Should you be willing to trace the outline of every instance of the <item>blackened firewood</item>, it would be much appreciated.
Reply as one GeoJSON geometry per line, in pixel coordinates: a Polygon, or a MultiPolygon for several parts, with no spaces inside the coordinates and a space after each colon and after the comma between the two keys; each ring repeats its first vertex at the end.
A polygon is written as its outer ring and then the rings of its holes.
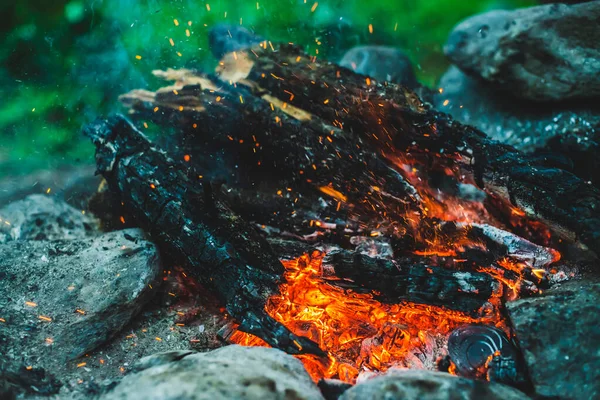
{"type": "Polygon", "coordinates": [[[217,72],[223,81],[246,87],[259,95],[266,93],[280,99],[289,99],[294,94],[290,104],[336,125],[355,138],[371,144],[389,157],[410,154],[425,157],[442,168],[461,165],[461,174],[471,175],[479,187],[521,209],[531,218],[544,222],[562,237],[574,236],[593,250],[600,248],[600,191],[567,171],[543,165],[537,157],[523,154],[511,147],[489,139],[481,132],[453,121],[447,115],[428,109],[412,91],[395,85],[379,83],[330,63],[317,61],[295,46],[281,45],[273,48],[255,47],[247,52],[225,55],[217,72]]]}
{"type": "MultiPolygon", "coordinates": [[[[423,264],[424,259],[409,258],[393,259],[369,256],[358,251],[346,250],[327,243],[322,243],[316,246],[300,241],[269,238],[269,242],[277,251],[281,258],[295,258],[304,254],[311,254],[316,251],[327,252],[322,264],[333,269],[324,277],[330,284],[359,292],[374,293],[375,298],[385,303],[397,303],[403,301],[440,306],[477,316],[483,311],[487,309],[488,303],[493,295],[501,293],[501,284],[488,274],[474,271],[461,271],[423,264]]],[[[518,282],[518,277],[514,276],[514,281],[518,282]]]]}
{"type": "MultiPolygon", "coordinates": [[[[375,298],[388,303],[394,303],[405,301],[442,306],[455,310],[475,315],[484,307],[501,285],[486,273],[453,271],[438,267],[422,265],[404,265],[389,259],[371,257],[363,254],[344,250],[338,250],[327,255],[323,262],[333,266],[337,277],[351,279],[355,284],[352,288],[359,291],[368,289],[376,293],[375,298]]],[[[343,286],[348,287],[347,283],[343,286]]]]}
{"type": "Polygon", "coordinates": [[[323,196],[323,187],[329,187],[333,208],[343,208],[358,218],[369,220],[375,215],[396,212],[399,223],[408,209],[418,211],[420,200],[416,190],[384,159],[354,135],[275,98],[255,96],[245,89],[217,87],[206,77],[188,72],[177,82],[176,89],[166,88],[154,93],[143,91],[133,91],[121,97],[123,103],[141,115],[159,124],[176,126],[184,134],[180,142],[182,150],[192,155],[192,162],[208,152],[236,160],[229,169],[245,175],[231,184],[237,185],[263,185],[269,181],[278,183],[283,191],[288,187],[305,195],[311,192],[323,196]],[[179,86],[186,82],[202,82],[204,86],[179,86]]]}
{"type": "Polygon", "coordinates": [[[273,238],[267,238],[268,242],[281,259],[295,259],[305,254],[311,254],[315,249],[314,245],[303,241],[298,240],[286,239],[277,237],[273,238]]]}
{"type": "MultiPolygon", "coordinates": [[[[550,162],[566,164],[564,168],[569,170],[582,179],[587,181],[591,181],[596,187],[600,187],[600,124],[588,126],[588,129],[576,129],[570,132],[563,132],[549,139],[545,147],[536,151],[536,155],[541,158],[550,162]]],[[[600,110],[595,111],[600,114],[600,110]]]]}
{"type": "Polygon", "coordinates": [[[205,285],[213,288],[230,313],[240,324],[240,330],[257,335],[271,345],[293,354],[304,353],[323,354],[317,345],[309,339],[297,336],[266,314],[264,306],[269,296],[277,293],[279,280],[284,268],[267,243],[256,230],[232,212],[227,205],[207,192],[197,180],[197,176],[172,160],[122,117],[115,117],[109,120],[99,120],[85,127],[84,133],[91,138],[96,147],[97,172],[103,175],[112,191],[119,195],[126,212],[134,217],[137,224],[150,233],[174,261],[186,267],[187,271],[205,285]]]}

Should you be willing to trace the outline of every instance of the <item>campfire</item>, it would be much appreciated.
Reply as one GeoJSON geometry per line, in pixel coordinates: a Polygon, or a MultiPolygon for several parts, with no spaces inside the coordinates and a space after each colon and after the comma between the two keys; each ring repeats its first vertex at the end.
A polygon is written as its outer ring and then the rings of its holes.
{"type": "Polygon", "coordinates": [[[170,260],[217,295],[232,319],[220,334],[228,343],[276,347],[300,358],[314,379],[335,378],[350,383],[392,368],[442,369],[455,374],[521,385],[526,380],[515,337],[506,321],[504,301],[534,295],[567,278],[571,270],[560,254],[586,251],[596,244],[598,195],[594,188],[567,172],[546,166],[543,161],[491,140],[477,130],[452,121],[448,116],[434,111],[411,90],[381,82],[309,56],[293,45],[263,42],[249,50],[225,54],[214,75],[190,70],[155,71],[156,76],[174,83],[155,92],[135,90],[120,97],[135,124],[120,116],[90,124],[85,132],[95,143],[98,172],[105,177],[119,213],[150,232],[170,260]],[[150,141],[141,131],[160,132],[150,141]]]}

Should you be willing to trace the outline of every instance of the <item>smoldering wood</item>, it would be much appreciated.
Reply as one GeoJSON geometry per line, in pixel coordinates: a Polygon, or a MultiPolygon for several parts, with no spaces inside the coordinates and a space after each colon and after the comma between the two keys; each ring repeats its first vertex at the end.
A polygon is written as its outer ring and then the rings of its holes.
{"type": "Polygon", "coordinates": [[[501,284],[488,274],[472,271],[462,271],[447,269],[442,267],[423,264],[414,258],[394,259],[369,256],[358,251],[344,249],[326,243],[316,246],[300,241],[270,238],[269,242],[283,258],[295,258],[301,255],[328,250],[323,260],[324,266],[333,268],[334,273],[323,277],[329,284],[363,293],[374,293],[374,297],[382,302],[392,304],[404,301],[439,306],[477,316],[485,307],[493,295],[499,291],[501,284]]]}
{"type": "MultiPolygon", "coordinates": [[[[150,232],[176,259],[188,266],[188,270],[202,282],[215,288],[227,306],[228,311],[240,322],[240,329],[257,335],[273,345],[291,352],[301,352],[293,340],[301,343],[304,351],[315,345],[292,334],[264,313],[265,300],[276,291],[280,276],[283,272],[281,265],[264,239],[229,210],[227,206],[206,189],[201,190],[198,182],[191,181],[189,171],[169,159],[123,119],[117,118],[109,121],[101,121],[88,127],[86,133],[96,143],[98,167],[113,191],[119,194],[127,212],[135,217],[137,223],[150,232]]],[[[350,278],[367,290],[378,290],[383,301],[394,302],[404,300],[444,306],[472,313],[491,297],[495,284],[492,278],[484,274],[452,272],[433,267],[414,266],[403,272],[390,261],[373,259],[359,254],[337,252],[330,256],[340,277],[350,278]]]]}
{"type": "Polygon", "coordinates": [[[364,254],[343,250],[328,253],[323,262],[333,266],[337,277],[350,279],[356,284],[355,289],[360,290],[367,289],[376,293],[375,298],[387,303],[397,303],[403,301],[441,306],[477,316],[479,312],[499,288],[499,283],[486,273],[455,271],[433,266],[414,264],[407,265],[388,259],[372,257],[364,254]]]}
{"type": "MultiPolygon", "coordinates": [[[[598,196],[593,190],[582,192],[592,203],[576,202],[567,207],[581,182],[564,171],[539,164],[536,160],[490,140],[475,130],[455,123],[446,116],[429,110],[412,92],[398,86],[381,84],[331,64],[315,62],[293,47],[281,46],[275,51],[260,49],[237,57],[249,56],[245,65],[223,63],[220,79],[192,71],[157,73],[176,82],[174,86],[154,92],[134,91],[120,98],[136,118],[178,131],[164,149],[178,161],[188,154],[189,162],[173,162],[123,119],[95,123],[86,130],[98,148],[98,168],[138,224],[150,232],[162,246],[203,283],[215,290],[243,331],[253,333],[270,344],[292,353],[321,351],[315,343],[294,335],[266,314],[264,307],[269,296],[277,292],[283,271],[277,258],[294,258],[315,250],[315,243],[305,239],[318,229],[306,224],[319,219],[332,225],[318,230],[315,240],[341,248],[327,256],[338,278],[327,283],[370,293],[386,304],[404,301],[441,306],[473,315],[482,309],[501,284],[492,277],[466,266],[458,272],[407,258],[378,259],[350,250],[349,235],[368,234],[374,226],[394,239],[399,255],[413,254],[424,241],[416,240],[403,220],[408,212],[419,213],[419,235],[426,235],[430,220],[422,214],[423,202],[416,191],[399,172],[393,155],[409,156],[419,161],[431,174],[459,165],[463,174],[472,175],[479,186],[504,203],[490,203],[499,212],[510,212],[510,205],[523,207],[530,216],[547,222],[562,233],[575,231],[586,244],[593,245],[598,196]],[[268,237],[268,243],[248,222],[276,227],[283,234],[268,237]],[[556,197],[549,189],[550,182],[537,182],[555,175],[564,198],[556,197]],[[380,226],[381,220],[395,221],[393,226],[380,226]],[[531,200],[550,202],[531,207],[531,200]],[[587,212],[588,220],[578,215],[579,211],[587,212]],[[215,170],[226,171],[220,178],[215,170]]],[[[469,226],[470,239],[484,240],[489,251],[467,247],[466,257],[494,269],[505,281],[522,282],[522,293],[534,292],[534,283],[524,275],[495,264],[500,257],[526,257],[531,266],[544,267],[553,257],[544,248],[483,226],[469,226]]],[[[444,233],[452,243],[452,235],[462,235],[465,228],[448,223],[444,233]]]]}
{"type": "MultiPolygon", "coordinates": [[[[226,306],[228,311],[240,324],[238,329],[256,335],[270,344],[293,354],[307,352],[322,354],[317,345],[308,339],[296,336],[265,313],[264,306],[269,296],[276,293],[283,268],[267,242],[252,228],[231,211],[211,190],[201,186],[194,171],[170,160],[166,154],[153,146],[145,137],[123,118],[118,117],[90,124],[85,131],[97,147],[97,169],[106,179],[112,192],[117,194],[124,205],[124,213],[134,216],[135,222],[152,234],[174,260],[186,266],[186,270],[204,284],[214,289],[226,306]]],[[[490,297],[497,283],[490,277],[484,274],[450,272],[439,268],[414,266],[402,273],[389,262],[353,255],[351,260],[338,252],[333,254],[336,272],[362,286],[359,290],[378,291],[382,301],[395,302],[403,300],[444,306],[473,314],[490,297]]],[[[308,249],[300,245],[295,251],[308,249]]]]}
{"type": "Polygon", "coordinates": [[[97,172],[104,176],[112,192],[118,194],[127,214],[133,216],[137,224],[151,234],[175,262],[185,266],[188,272],[208,287],[212,287],[229,312],[240,324],[239,330],[257,335],[271,345],[292,354],[307,353],[323,355],[317,344],[306,338],[297,336],[266,314],[264,307],[266,300],[276,292],[284,268],[263,237],[253,228],[231,211],[227,205],[214,196],[209,185],[202,185],[197,180],[196,172],[174,162],[122,117],[114,117],[108,120],[99,120],[84,129],[84,133],[91,138],[96,147],[97,172]]]}
{"type": "MultiPolygon", "coordinates": [[[[166,88],[155,93],[144,91],[133,91],[121,97],[123,103],[137,112],[139,117],[148,118],[157,124],[177,126],[183,134],[181,141],[182,149],[192,155],[192,160],[203,158],[208,149],[234,158],[236,166],[243,165],[244,176],[231,183],[239,190],[242,185],[265,185],[274,181],[282,191],[288,187],[313,201],[317,196],[326,197],[319,189],[327,186],[344,195],[332,198],[330,209],[343,208],[342,213],[349,214],[359,220],[368,221],[380,214],[396,213],[396,220],[400,223],[408,209],[419,211],[420,200],[417,192],[389,163],[352,135],[305,112],[286,105],[276,99],[256,97],[245,89],[218,87],[204,90],[199,86],[187,85],[173,90],[166,88]]],[[[206,75],[191,75],[190,71],[182,83],[200,80],[207,86],[214,85],[206,75]]],[[[337,212],[326,212],[335,219],[337,212]]]]}
{"type": "MultiPolygon", "coordinates": [[[[318,233],[328,237],[320,237],[338,245],[344,244],[344,228],[352,228],[356,235],[360,230],[360,221],[351,221],[349,214],[367,219],[372,213],[372,207],[350,210],[345,202],[323,202],[315,191],[315,186],[335,181],[338,188],[348,189],[347,182],[352,182],[349,198],[353,205],[359,200],[370,201],[373,195],[388,195],[378,201],[398,200],[397,195],[402,195],[403,208],[389,218],[402,224],[402,219],[409,209],[419,211],[419,195],[399,174],[387,165],[374,146],[353,131],[342,130],[300,109],[287,110],[280,102],[275,106],[267,100],[276,101],[260,92],[253,94],[238,87],[224,87],[209,76],[193,71],[178,71],[156,72],[159,76],[176,81],[176,86],[162,89],[157,92],[134,91],[122,96],[121,100],[142,118],[147,118],[163,126],[174,125],[183,133],[181,151],[193,154],[192,159],[205,159],[207,150],[233,155],[237,164],[247,175],[245,180],[256,184],[254,189],[242,189],[243,182],[234,180],[222,193],[234,210],[248,220],[300,235],[309,233],[313,227],[306,224],[325,216],[330,223],[343,229],[336,235],[328,235],[332,231],[324,228],[318,233]],[[294,201],[282,194],[275,195],[276,188],[264,183],[270,178],[280,186],[295,185],[294,201]],[[309,170],[304,174],[298,174],[314,159],[332,159],[331,167],[309,170]],[[265,171],[277,170],[275,177],[265,176],[265,171]],[[335,138],[328,143],[322,139],[333,133],[335,138]],[[350,140],[356,140],[360,148],[358,153],[350,140]],[[374,185],[382,185],[383,189],[374,193],[374,185]],[[392,182],[392,194],[388,192],[388,182],[392,182]],[[240,142],[251,143],[250,147],[240,146],[240,142]],[[377,180],[373,178],[382,176],[389,179],[377,180]],[[260,168],[256,167],[257,157],[261,163],[260,168]],[[366,157],[373,162],[365,163],[366,157]],[[331,158],[332,152],[339,156],[331,158]]],[[[469,239],[486,241],[485,249],[475,247],[467,248],[465,253],[469,259],[482,265],[492,265],[504,255],[520,259],[531,253],[533,258],[528,258],[532,268],[553,261],[547,250],[502,230],[502,238],[489,236],[491,227],[473,226],[468,229],[469,239]]],[[[400,236],[396,235],[396,249],[405,252],[418,250],[419,241],[404,229],[400,236]]],[[[453,230],[441,232],[452,242],[466,230],[455,226],[453,230]]],[[[533,286],[543,282],[528,269],[521,275],[533,286]]],[[[421,237],[427,235],[429,221],[423,218],[419,229],[421,237]]],[[[397,100],[407,95],[398,88],[389,88],[397,100]]],[[[365,90],[358,82],[353,91],[365,90]]],[[[430,227],[432,237],[440,233],[430,227]]],[[[507,275],[514,276],[514,272],[506,271],[507,275]]],[[[387,211],[393,207],[381,207],[387,211]]]]}
{"type": "Polygon", "coordinates": [[[491,140],[478,130],[455,122],[449,116],[429,109],[412,91],[398,86],[379,83],[341,67],[309,57],[295,46],[284,44],[273,49],[256,46],[246,53],[224,56],[218,71],[222,81],[244,86],[258,95],[266,93],[281,100],[290,100],[290,92],[294,97],[290,103],[344,129],[356,138],[372,144],[385,154],[397,152],[419,154],[442,166],[460,163],[465,174],[471,174],[478,186],[487,192],[523,210],[529,217],[546,223],[561,237],[572,240],[573,236],[592,249],[600,246],[600,190],[567,171],[541,163],[538,157],[523,154],[512,147],[491,140]]]}

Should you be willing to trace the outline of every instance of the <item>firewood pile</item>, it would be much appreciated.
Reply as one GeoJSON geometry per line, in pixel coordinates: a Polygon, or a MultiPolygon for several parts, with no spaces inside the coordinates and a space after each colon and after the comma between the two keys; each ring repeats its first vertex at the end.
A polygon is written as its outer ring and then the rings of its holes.
{"type": "MultiPolygon", "coordinates": [[[[180,69],[153,72],[171,85],[154,91],[135,90],[120,97],[130,116],[115,116],[89,124],[84,131],[96,146],[97,170],[106,180],[120,213],[148,232],[169,260],[216,294],[233,320],[222,337],[236,343],[269,345],[300,357],[313,377],[334,377],[353,382],[360,370],[383,371],[393,365],[415,366],[415,350],[446,345],[451,330],[466,324],[493,325],[512,339],[504,312],[504,301],[541,292],[563,277],[561,254],[586,253],[600,244],[600,192],[595,187],[545,161],[489,139],[476,129],[454,122],[450,117],[434,110],[410,89],[374,80],[309,56],[293,45],[263,42],[247,50],[225,54],[214,73],[180,69]],[[161,133],[151,140],[141,132],[150,128],[161,133]]],[[[518,382],[518,367],[487,361],[474,375],[490,378],[489,368],[501,382],[518,382]]],[[[447,368],[460,374],[460,363],[451,359],[447,368]]],[[[510,355],[498,353],[493,357],[517,357],[512,350],[510,355]]]]}

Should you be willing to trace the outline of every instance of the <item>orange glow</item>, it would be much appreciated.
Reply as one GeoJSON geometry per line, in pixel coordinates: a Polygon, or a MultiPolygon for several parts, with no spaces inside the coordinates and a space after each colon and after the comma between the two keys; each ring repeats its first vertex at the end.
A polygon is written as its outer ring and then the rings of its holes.
{"type": "MultiPolygon", "coordinates": [[[[320,359],[311,355],[298,356],[314,379],[336,377],[348,382],[355,382],[361,371],[384,371],[393,366],[420,368],[435,364],[435,359],[420,360],[419,356],[428,354],[427,350],[445,342],[447,336],[451,330],[463,324],[481,322],[503,327],[503,322],[496,311],[477,319],[458,312],[439,307],[409,303],[385,304],[375,300],[371,294],[360,294],[329,285],[323,279],[322,261],[324,254],[316,252],[311,255],[303,255],[297,259],[284,261],[286,283],[281,285],[281,293],[270,298],[266,308],[268,313],[296,334],[310,338],[329,354],[328,359],[320,359]]],[[[237,331],[229,338],[233,342],[248,346],[267,346],[262,340],[254,336],[237,331]]],[[[435,352],[430,351],[428,356],[435,357],[435,352]]],[[[498,298],[492,298],[491,302],[498,302],[498,298]]]]}
{"type": "MultiPolygon", "coordinates": [[[[279,287],[279,292],[268,299],[265,309],[268,314],[295,334],[313,340],[328,356],[323,358],[309,355],[297,355],[314,379],[335,378],[354,384],[361,374],[379,373],[394,367],[421,369],[436,369],[438,359],[447,355],[447,340],[450,332],[461,325],[474,323],[495,326],[509,334],[504,315],[504,301],[517,298],[521,293],[540,293],[538,286],[547,279],[546,266],[561,259],[558,251],[543,247],[553,243],[550,231],[543,223],[530,219],[526,212],[484,190],[478,186],[472,170],[473,160],[467,154],[445,153],[440,149],[413,149],[409,143],[407,149],[399,149],[395,140],[402,132],[393,133],[382,114],[387,111],[384,103],[360,99],[376,112],[372,132],[363,132],[405,182],[406,192],[398,191],[387,178],[374,174],[359,183],[372,189],[366,193],[339,182],[316,185],[316,189],[330,197],[321,199],[330,207],[336,204],[336,211],[347,211],[347,223],[343,232],[352,238],[389,238],[396,262],[406,257],[408,263],[421,257],[427,266],[450,269],[464,273],[476,271],[487,274],[495,279],[494,292],[480,309],[470,314],[439,306],[406,302],[382,303],[377,292],[365,290],[358,292],[331,284],[339,279],[329,266],[323,266],[324,253],[316,251],[292,260],[284,260],[284,281],[279,287]],[[488,201],[500,203],[493,208],[502,215],[488,212],[488,201]]],[[[316,231],[311,240],[326,231],[341,227],[330,215],[320,215],[304,222],[316,231]]],[[[236,330],[229,338],[231,342],[248,346],[268,346],[259,338],[236,330]]],[[[335,111],[338,118],[330,122],[335,128],[344,129],[343,109],[335,111]]],[[[438,135],[437,126],[433,125],[422,134],[428,138],[438,135]]],[[[366,87],[379,87],[377,82],[365,77],[366,87]]],[[[331,96],[322,96],[324,105],[336,103],[331,96]]],[[[315,171],[323,165],[316,159],[311,165],[315,171]]],[[[456,375],[456,367],[451,363],[449,372],[456,375]]],[[[379,256],[375,250],[368,255],[379,256]]]]}
{"type": "MultiPolygon", "coordinates": [[[[436,369],[436,359],[447,354],[447,338],[452,330],[464,324],[474,323],[491,325],[507,331],[502,311],[504,300],[517,298],[524,286],[531,293],[540,293],[536,286],[547,275],[545,271],[509,255],[502,255],[489,265],[465,265],[470,261],[469,250],[485,254],[489,252],[485,239],[471,236],[472,224],[487,225],[508,231],[510,230],[488,213],[482,202],[464,200],[428,186],[427,168],[421,169],[418,162],[405,155],[385,155],[415,190],[419,206],[405,211],[391,208],[385,194],[387,189],[374,180],[369,197],[359,200],[361,204],[367,204],[373,209],[384,210],[382,220],[365,228],[364,232],[388,235],[391,227],[398,227],[397,219],[402,218],[406,224],[393,231],[400,236],[407,234],[418,245],[410,253],[414,256],[424,257],[430,265],[442,268],[467,269],[489,274],[499,283],[498,288],[478,312],[472,315],[438,306],[405,302],[390,305],[376,300],[373,293],[359,293],[331,285],[327,281],[337,279],[329,268],[322,268],[323,253],[306,254],[294,260],[284,260],[285,282],[280,285],[280,293],[270,297],[265,307],[268,314],[296,334],[313,340],[328,354],[327,359],[305,354],[298,356],[314,379],[336,378],[353,384],[361,374],[383,372],[392,367],[436,369]]],[[[527,219],[524,212],[513,207],[507,209],[512,225],[537,233],[539,237],[550,239],[549,231],[541,224],[527,219]]],[[[260,338],[237,331],[229,338],[232,342],[248,346],[268,346],[260,338]]],[[[347,196],[329,186],[319,186],[320,191],[341,202],[352,211],[361,206],[353,200],[349,205],[347,196]]],[[[458,167],[446,167],[441,164],[437,166],[443,174],[457,182],[474,184],[458,167]]],[[[330,229],[325,222],[310,220],[310,226],[320,229],[330,229]]],[[[560,260],[559,251],[547,249],[553,262],[560,260]]],[[[451,364],[449,373],[455,373],[455,367],[451,364]]]]}

